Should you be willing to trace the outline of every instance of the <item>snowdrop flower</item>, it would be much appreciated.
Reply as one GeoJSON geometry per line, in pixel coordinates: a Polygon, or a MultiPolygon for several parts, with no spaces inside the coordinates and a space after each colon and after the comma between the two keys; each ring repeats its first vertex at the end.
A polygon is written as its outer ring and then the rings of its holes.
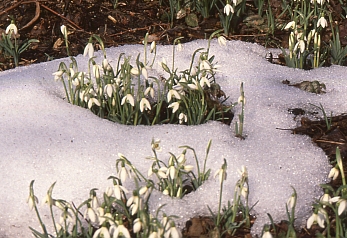
{"type": "Polygon", "coordinates": [[[138,76],[140,74],[138,68],[133,67],[132,69],[131,67],[130,73],[133,75],[138,76]]]}
{"type": "Polygon", "coordinates": [[[132,105],[133,107],[134,105],[134,96],[133,98],[132,94],[128,94],[122,98],[121,105],[122,105],[126,102],[132,105]]]}
{"type": "Polygon", "coordinates": [[[45,197],[43,198],[42,203],[45,204],[46,203],[50,206],[52,206],[54,202],[53,203],[53,199],[51,195],[52,194],[47,193],[45,197]]]}
{"type": "Polygon", "coordinates": [[[226,169],[226,161],[224,158],[224,162],[221,168],[216,171],[214,175],[214,179],[217,175],[219,176],[219,180],[220,184],[222,184],[224,179],[225,181],[227,176],[226,169]]]}
{"type": "Polygon", "coordinates": [[[103,69],[107,71],[112,71],[112,67],[111,66],[106,58],[104,58],[102,64],[103,69]]]}
{"type": "Polygon", "coordinates": [[[132,215],[136,214],[138,210],[140,202],[140,198],[137,194],[137,193],[134,192],[132,197],[129,198],[126,204],[129,208],[130,205],[131,215],[132,215]]]}
{"type": "Polygon", "coordinates": [[[122,166],[118,173],[118,177],[119,177],[122,183],[124,183],[127,177],[130,178],[131,178],[131,174],[130,173],[125,167],[126,166],[122,166]]]}
{"type": "Polygon", "coordinates": [[[128,193],[128,190],[123,186],[118,184],[118,181],[116,180],[117,181],[113,188],[114,194],[116,198],[116,199],[121,200],[122,198],[122,192],[127,193],[128,193]]]}
{"type": "Polygon", "coordinates": [[[183,168],[184,171],[189,172],[193,170],[194,166],[190,165],[185,165],[183,168]]]}
{"type": "Polygon", "coordinates": [[[160,63],[159,61],[159,65],[167,72],[170,72],[169,67],[168,69],[167,63],[164,57],[160,63]]]}
{"type": "Polygon", "coordinates": [[[122,224],[121,224],[119,225],[118,225],[114,232],[113,237],[116,238],[120,236],[120,235],[124,237],[129,238],[131,237],[129,232],[127,228],[122,224]]]}
{"type": "Polygon", "coordinates": [[[296,203],[296,196],[294,192],[289,199],[288,199],[286,204],[287,204],[288,209],[291,209],[289,210],[293,209],[296,203]]]}
{"type": "Polygon", "coordinates": [[[174,238],[178,238],[182,237],[182,235],[175,225],[176,224],[172,223],[170,228],[169,229],[164,235],[164,237],[168,238],[169,237],[174,238]]]}
{"type": "Polygon", "coordinates": [[[225,180],[224,174],[224,170],[221,168],[217,170],[214,175],[214,179],[218,174],[220,183],[221,184],[223,180],[225,180]]]}
{"type": "Polygon", "coordinates": [[[144,96],[145,94],[147,97],[148,93],[151,97],[152,98],[154,98],[154,93],[155,93],[153,88],[154,87],[151,86],[147,87],[144,93],[144,96]]]}
{"type": "Polygon", "coordinates": [[[328,24],[325,18],[323,16],[318,20],[317,25],[317,27],[322,26],[320,27],[325,28],[327,25],[328,24]]]}
{"type": "Polygon", "coordinates": [[[169,195],[169,193],[168,189],[166,189],[163,191],[163,195],[169,195]]]}
{"type": "Polygon", "coordinates": [[[298,41],[295,46],[293,51],[295,52],[298,48],[300,49],[300,53],[303,53],[305,49],[305,44],[304,39],[303,41],[302,39],[298,41]]]}
{"type": "Polygon", "coordinates": [[[166,179],[167,177],[167,172],[168,168],[166,167],[162,167],[157,171],[157,175],[161,178],[162,178],[166,179]]]}
{"type": "Polygon", "coordinates": [[[207,60],[203,60],[200,64],[200,70],[211,70],[212,68],[210,62],[207,60]]]}
{"type": "Polygon", "coordinates": [[[228,3],[227,3],[224,8],[224,12],[228,17],[230,13],[234,13],[234,10],[232,6],[228,3]]]}
{"type": "Polygon", "coordinates": [[[146,68],[144,67],[141,68],[141,73],[145,79],[148,79],[148,72],[146,68]]]}
{"type": "Polygon", "coordinates": [[[151,185],[145,185],[147,186],[143,186],[141,189],[140,187],[139,194],[141,197],[143,194],[143,198],[146,200],[151,193],[151,185]]]}
{"type": "Polygon", "coordinates": [[[110,84],[106,84],[108,85],[105,85],[104,90],[106,92],[107,96],[111,98],[113,94],[114,90],[115,92],[114,85],[110,84]]]}
{"type": "Polygon", "coordinates": [[[307,44],[308,46],[310,42],[313,37],[314,37],[315,33],[315,29],[313,29],[309,32],[307,40],[308,44],[307,44]]]}
{"type": "Polygon", "coordinates": [[[137,218],[134,220],[133,231],[135,233],[139,233],[137,232],[141,231],[143,223],[142,225],[142,223],[140,219],[141,218],[137,218]]]}
{"type": "Polygon", "coordinates": [[[29,204],[29,209],[32,210],[33,210],[33,209],[36,205],[38,202],[38,198],[34,195],[31,194],[31,196],[30,194],[27,200],[28,206],[29,204]]]}
{"type": "Polygon", "coordinates": [[[108,229],[107,228],[103,226],[104,227],[102,227],[97,230],[96,231],[93,236],[93,238],[101,237],[106,238],[111,238],[111,236],[108,229]]]}
{"type": "Polygon", "coordinates": [[[89,218],[91,222],[95,223],[97,220],[97,216],[94,210],[92,209],[94,208],[88,207],[86,211],[84,213],[84,219],[85,219],[89,218]]]}
{"type": "Polygon", "coordinates": [[[192,90],[198,90],[198,87],[196,83],[192,83],[194,84],[188,84],[187,86],[192,90]]]}
{"type": "Polygon", "coordinates": [[[226,38],[224,36],[220,36],[216,39],[218,40],[218,44],[221,46],[226,46],[226,38]]]}
{"type": "Polygon", "coordinates": [[[187,115],[183,113],[180,113],[179,116],[179,123],[182,124],[183,122],[187,122],[187,115]]]}
{"type": "Polygon", "coordinates": [[[158,232],[155,231],[151,233],[148,238],[160,238],[160,234],[159,236],[158,232]]]}
{"type": "Polygon", "coordinates": [[[62,77],[64,73],[64,71],[60,70],[55,72],[52,74],[54,76],[54,80],[57,81],[62,80],[62,77]]]}
{"type": "Polygon", "coordinates": [[[245,95],[241,95],[240,97],[239,95],[238,102],[239,103],[243,103],[245,105],[246,104],[246,100],[244,96],[245,95]]]}
{"type": "Polygon", "coordinates": [[[347,210],[347,200],[344,199],[340,199],[338,203],[339,203],[338,208],[338,214],[340,215],[345,211],[347,210]]]}
{"type": "Polygon", "coordinates": [[[262,238],[273,238],[272,233],[271,235],[270,231],[265,231],[262,236],[262,238]]]}
{"type": "Polygon", "coordinates": [[[208,79],[204,76],[204,78],[203,76],[200,80],[200,86],[203,87],[204,87],[205,83],[210,89],[210,83],[208,79]]]}
{"type": "Polygon", "coordinates": [[[66,39],[68,35],[67,31],[67,27],[65,25],[61,25],[60,29],[61,31],[61,32],[66,39]]]}
{"type": "Polygon", "coordinates": [[[88,53],[89,59],[93,57],[94,55],[94,50],[93,45],[90,41],[86,46],[84,50],[83,56],[86,56],[88,53]]]}
{"type": "Polygon", "coordinates": [[[99,103],[98,99],[94,98],[90,98],[88,102],[88,108],[91,109],[94,104],[98,106],[101,106],[100,101],[99,103]]]}
{"type": "Polygon", "coordinates": [[[72,224],[74,221],[72,217],[72,214],[69,212],[67,207],[66,206],[63,210],[63,211],[60,217],[60,224],[65,224],[63,223],[67,222],[72,224]]]}
{"type": "Polygon", "coordinates": [[[341,215],[346,209],[347,211],[347,200],[345,199],[343,199],[338,196],[337,197],[333,197],[330,201],[333,203],[337,202],[338,204],[338,215],[341,215]]]}
{"type": "MultiPolygon", "coordinates": [[[[332,202],[331,203],[331,198],[328,192],[325,192],[327,193],[323,193],[325,194],[321,196],[320,201],[321,202],[327,204],[327,203],[331,204],[332,202]]],[[[323,208],[327,207],[325,206],[327,205],[323,205],[323,208]]]]}
{"type": "Polygon", "coordinates": [[[176,90],[172,89],[167,93],[167,101],[170,102],[172,97],[176,98],[177,99],[181,99],[180,95],[176,90]]]}
{"type": "Polygon", "coordinates": [[[93,72],[94,76],[96,79],[100,79],[100,73],[99,69],[100,69],[99,65],[95,65],[97,64],[93,65],[93,72]]]}
{"type": "Polygon", "coordinates": [[[335,166],[335,167],[331,169],[329,173],[328,178],[333,178],[331,179],[336,180],[337,176],[338,178],[339,172],[338,166],[335,166]]]}
{"type": "Polygon", "coordinates": [[[174,165],[175,164],[171,164],[166,172],[166,176],[172,178],[170,179],[175,179],[176,177],[176,169],[174,165]]]}
{"type": "Polygon", "coordinates": [[[8,26],[7,27],[5,33],[8,34],[13,32],[13,33],[15,36],[18,32],[18,30],[15,24],[13,23],[12,23],[8,26]]]}
{"type": "Polygon", "coordinates": [[[143,112],[145,110],[151,110],[151,106],[149,102],[146,98],[142,98],[140,102],[140,111],[143,112]]]}
{"type": "Polygon", "coordinates": [[[173,109],[172,112],[175,113],[179,108],[179,102],[173,102],[175,103],[171,103],[168,107],[168,108],[172,108],[173,109]]]}
{"type": "Polygon", "coordinates": [[[296,25],[295,21],[292,21],[290,22],[286,25],[284,29],[289,29],[290,28],[294,29],[296,25]]]}
{"type": "Polygon", "coordinates": [[[152,149],[157,151],[161,151],[162,150],[160,146],[160,139],[158,139],[152,138],[151,145],[152,149]]]}
{"type": "Polygon", "coordinates": [[[318,227],[324,228],[324,222],[326,218],[326,214],[324,210],[323,212],[322,209],[319,209],[319,211],[315,211],[310,217],[307,221],[307,228],[310,229],[313,224],[316,223],[320,226],[318,227]]]}
{"type": "Polygon", "coordinates": [[[248,177],[248,173],[247,168],[248,167],[242,166],[240,171],[239,169],[237,170],[239,174],[243,177],[248,177]]]}
{"type": "Polygon", "coordinates": [[[244,185],[241,189],[241,196],[243,196],[245,198],[249,197],[248,196],[248,188],[245,186],[244,185]]]}

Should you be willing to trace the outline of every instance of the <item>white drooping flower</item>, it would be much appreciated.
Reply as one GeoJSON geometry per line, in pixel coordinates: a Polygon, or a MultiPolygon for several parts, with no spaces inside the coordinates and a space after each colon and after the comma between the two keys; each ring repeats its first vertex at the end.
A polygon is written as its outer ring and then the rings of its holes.
{"type": "Polygon", "coordinates": [[[67,38],[68,34],[67,31],[67,27],[64,25],[63,24],[60,28],[61,31],[64,37],[67,38]]]}
{"type": "Polygon", "coordinates": [[[132,215],[136,214],[139,208],[140,204],[140,197],[137,195],[133,195],[133,196],[129,198],[126,204],[129,208],[130,205],[131,215],[132,215]]]}
{"type": "Polygon", "coordinates": [[[338,195],[337,197],[333,197],[330,201],[333,203],[337,202],[338,206],[338,215],[341,215],[346,209],[347,211],[347,200],[339,197],[338,195]]]}
{"type": "Polygon", "coordinates": [[[94,104],[98,106],[101,106],[100,101],[99,103],[98,99],[94,98],[90,98],[88,102],[88,108],[91,109],[94,104]]]}
{"type": "Polygon", "coordinates": [[[18,30],[15,24],[13,23],[12,23],[6,28],[5,33],[8,34],[13,32],[13,33],[15,36],[18,32],[18,30]]]}
{"type": "Polygon", "coordinates": [[[151,97],[152,98],[154,98],[154,94],[155,92],[153,88],[154,87],[148,86],[150,87],[147,87],[144,93],[144,96],[145,94],[147,97],[148,93],[151,97]]]}
{"type": "Polygon", "coordinates": [[[62,80],[62,77],[64,73],[64,71],[60,70],[58,71],[57,71],[52,74],[54,77],[54,79],[55,81],[62,80]]]}
{"type": "Polygon", "coordinates": [[[330,171],[328,177],[329,178],[333,178],[331,179],[336,180],[337,176],[338,178],[339,173],[339,169],[335,167],[333,167],[330,171]]]}
{"type": "Polygon", "coordinates": [[[303,53],[305,49],[305,44],[304,40],[300,39],[296,44],[293,51],[296,52],[297,49],[300,49],[300,53],[303,53]]]}
{"type": "Polygon", "coordinates": [[[179,123],[182,124],[183,122],[187,122],[187,115],[183,113],[180,113],[179,116],[179,123]]]}
{"type": "Polygon", "coordinates": [[[134,96],[133,98],[132,94],[128,94],[122,98],[121,105],[122,105],[126,102],[132,105],[133,107],[134,105],[134,96]]]}
{"type": "Polygon", "coordinates": [[[170,102],[172,98],[173,97],[177,99],[181,99],[180,95],[176,90],[172,89],[167,93],[167,101],[170,102]]]}
{"type": "Polygon", "coordinates": [[[227,3],[224,8],[224,12],[228,17],[230,13],[234,13],[234,10],[232,6],[228,3],[227,3]]]}
{"type": "Polygon", "coordinates": [[[122,198],[122,192],[127,193],[128,193],[128,191],[124,186],[120,185],[119,184],[117,180],[115,181],[117,181],[113,188],[114,196],[115,194],[116,199],[121,200],[122,198]]]}
{"type": "Polygon", "coordinates": [[[131,237],[129,232],[127,228],[122,224],[121,224],[119,225],[118,225],[116,229],[114,231],[113,238],[115,238],[119,237],[120,234],[122,237],[129,238],[131,237]]]}
{"type": "Polygon", "coordinates": [[[124,183],[127,178],[131,178],[131,174],[130,173],[125,167],[126,166],[122,166],[118,173],[118,177],[119,177],[122,183],[124,183]]]}
{"type": "Polygon", "coordinates": [[[326,19],[324,19],[326,18],[322,16],[318,21],[317,23],[317,27],[322,26],[320,27],[325,28],[327,25],[328,24],[326,19]]]}
{"type": "Polygon", "coordinates": [[[86,56],[88,53],[89,58],[92,58],[94,55],[94,48],[92,43],[90,41],[86,46],[84,50],[83,56],[86,56]]]}
{"type": "Polygon", "coordinates": [[[310,229],[313,224],[316,223],[322,228],[324,228],[324,222],[326,218],[326,213],[323,209],[319,209],[319,210],[314,212],[309,218],[307,221],[307,228],[310,229]]]}
{"type": "Polygon", "coordinates": [[[286,25],[284,29],[289,29],[290,28],[294,29],[296,25],[295,21],[292,21],[290,22],[286,25]]]}
{"type": "Polygon", "coordinates": [[[218,40],[218,44],[221,46],[226,46],[226,42],[227,42],[225,37],[224,36],[220,36],[216,39],[218,40]]]}
{"type": "Polygon", "coordinates": [[[141,231],[143,223],[142,225],[142,223],[140,219],[141,218],[137,218],[134,220],[133,231],[135,233],[139,233],[137,232],[141,231]]]}
{"type": "Polygon", "coordinates": [[[203,76],[200,80],[200,85],[203,89],[204,85],[207,85],[210,89],[210,83],[208,79],[204,76],[204,78],[203,76]]]}
{"type": "Polygon", "coordinates": [[[97,222],[97,216],[93,208],[89,207],[84,213],[84,219],[85,219],[89,218],[91,222],[95,222],[93,223],[97,222]]]}
{"type": "Polygon", "coordinates": [[[273,238],[272,233],[271,235],[270,231],[265,231],[262,236],[262,238],[273,238]]]}
{"type": "Polygon", "coordinates": [[[96,231],[93,236],[93,238],[101,237],[106,238],[111,238],[111,236],[108,229],[106,228],[108,227],[102,227],[97,230],[96,231]]]}
{"type": "Polygon", "coordinates": [[[110,84],[106,84],[104,88],[104,90],[106,93],[108,97],[112,97],[113,96],[113,92],[115,91],[114,85],[110,84]]]}
{"type": "Polygon", "coordinates": [[[149,102],[146,98],[142,98],[140,102],[140,111],[143,112],[145,110],[151,110],[151,106],[149,102]]]}
{"type": "Polygon", "coordinates": [[[172,108],[172,112],[175,113],[179,108],[179,102],[173,102],[175,103],[171,103],[168,107],[168,108],[172,108]]]}

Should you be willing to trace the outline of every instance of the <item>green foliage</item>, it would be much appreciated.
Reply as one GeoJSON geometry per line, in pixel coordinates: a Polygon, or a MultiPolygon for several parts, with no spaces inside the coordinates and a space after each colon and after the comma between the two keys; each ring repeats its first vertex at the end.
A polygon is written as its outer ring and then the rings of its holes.
{"type": "Polygon", "coordinates": [[[2,33],[2,35],[0,39],[0,53],[3,52],[3,54],[7,57],[12,57],[14,61],[16,68],[19,64],[20,55],[24,52],[24,51],[28,49],[32,42],[33,43],[38,43],[39,41],[35,39],[31,39],[23,41],[20,41],[17,34],[17,27],[13,24],[15,23],[11,23],[6,29],[6,33],[2,33]]]}

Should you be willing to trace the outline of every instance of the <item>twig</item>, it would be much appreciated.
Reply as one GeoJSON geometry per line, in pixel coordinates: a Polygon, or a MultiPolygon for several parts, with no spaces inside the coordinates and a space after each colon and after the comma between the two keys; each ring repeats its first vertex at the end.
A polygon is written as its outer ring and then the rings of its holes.
{"type": "Polygon", "coordinates": [[[35,3],[36,3],[35,15],[33,19],[20,29],[21,30],[22,30],[28,27],[32,24],[39,18],[40,14],[40,4],[37,0],[35,3]]]}
{"type": "Polygon", "coordinates": [[[56,15],[65,20],[73,26],[79,30],[83,30],[83,29],[73,22],[67,18],[60,14],[48,7],[42,4],[41,6],[47,10],[51,12],[56,15]]]}

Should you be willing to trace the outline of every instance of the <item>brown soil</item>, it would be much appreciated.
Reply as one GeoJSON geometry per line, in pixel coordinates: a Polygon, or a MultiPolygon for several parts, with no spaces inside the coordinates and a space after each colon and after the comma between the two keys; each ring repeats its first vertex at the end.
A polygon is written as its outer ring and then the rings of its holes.
{"type": "MultiPolygon", "coordinates": [[[[140,44],[148,31],[151,38],[161,44],[171,44],[176,37],[184,36],[183,42],[206,38],[214,31],[221,28],[217,11],[211,13],[209,18],[204,19],[197,13],[199,24],[195,27],[188,27],[184,19],[174,20],[172,27],[166,15],[170,12],[169,0],[157,1],[146,1],[126,0],[118,2],[118,6],[114,8],[111,0],[22,0],[18,1],[2,0],[0,4],[0,35],[4,32],[7,26],[14,20],[19,30],[19,38],[22,42],[27,39],[37,39],[41,42],[32,44],[30,48],[21,55],[20,65],[25,65],[42,62],[67,56],[65,45],[60,30],[61,25],[66,25],[69,30],[69,47],[71,55],[81,54],[91,35],[96,34],[100,35],[106,47],[117,46],[125,44],[140,44]]],[[[305,134],[311,136],[313,142],[323,149],[332,163],[335,159],[336,146],[339,146],[347,172],[347,163],[346,159],[347,153],[346,137],[347,131],[347,115],[342,115],[331,118],[332,124],[329,130],[324,120],[312,121],[305,116],[301,117],[301,127],[289,129],[295,134],[305,134]]],[[[267,33],[266,27],[267,21],[265,13],[263,17],[265,22],[260,24],[247,22],[240,20],[237,30],[226,38],[259,43],[264,46],[275,47],[281,46],[286,47],[288,34],[278,28],[273,35],[267,33]]],[[[202,217],[193,219],[187,222],[186,237],[208,237],[208,232],[214,228],[211,218],[202,217]]],[[[340,40],[343,45],[347,45],[347,20],[341,18],[342,6],[338,0],[330,0],[330,10],[340,30],[340,40]]],[[[278,23],[286,24],[288,20],[286,15],[281,15],[281,0],[271,0],[270,5],[278,23]]],[[[15,67],[13,61],[0,53],[0,71],[15,67]]],[[[314,237],[316,232],[320,231],[315,225],[312,229],[297,231],[298,237],[314,237]]],[[[257,10],[253,1],[249,0],[247,4],[248,10],[247,15],[257,15],[257,10]]],[[[250,237],[249,229],[241,228],[232,237],[250,237]]],[[[332,29],[328,27],[324,30],[322,39],[328,45],[332,29]]],[[[287,230],[287,224],[283,222],[277,225],[278,236],[282,234],[287,230]]],[[[341,186],[341,178],[329,183],[335,188],[341,186]]],[[[268,5],[264,5],[264,11],[268,9],[268,5]]],[[[330,64],[328,60],[326,66],[330,64]]]]}

